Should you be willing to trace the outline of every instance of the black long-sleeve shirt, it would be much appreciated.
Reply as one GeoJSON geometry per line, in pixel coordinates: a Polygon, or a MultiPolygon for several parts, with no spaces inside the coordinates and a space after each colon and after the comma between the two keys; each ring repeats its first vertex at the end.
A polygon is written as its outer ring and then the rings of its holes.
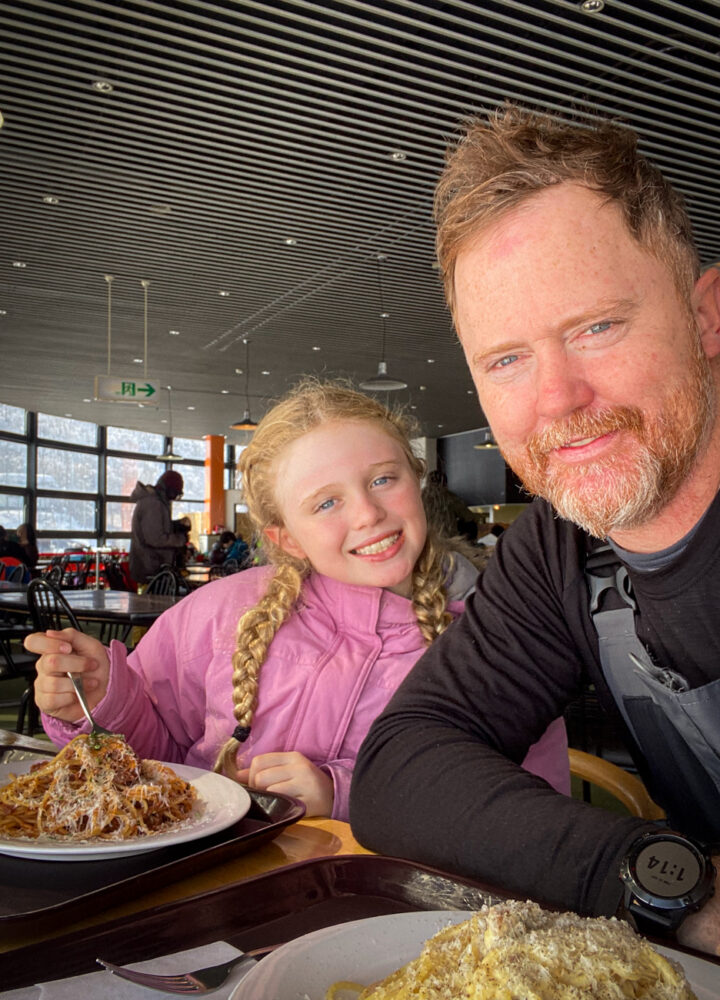
{"type": "MultiPolygon", "coordinates": [[[[357,759],[349,812],[354,833],[363,844],[387,854],[402,856],[488,881],[510,891],[589,914],[612,914],[620,902],[619,862],[632,841],[652,824],[592,807],[557,794],[540,779],[518,768],[528,748],[590,681],[606,709],[622,722],[601,673],[597,636],[588,609],[588,591],[583,572],[587,538],[576,527],[555,517],[548,504],[536,500],[503,536],[464,613],[426,652],[372,727],[357,759]]],[[[681,670],[694,687],[720,678],[720,497],[716,499],[684,551],[670,566],[647,574],[629,571],[639,609],[638,634],[658,663],[681,670]]],[[[682,774],[663,740],[644,758],[625,728],[629,748],[654,798],[667,809],[673,827],[698,835],[682,774]]]]}

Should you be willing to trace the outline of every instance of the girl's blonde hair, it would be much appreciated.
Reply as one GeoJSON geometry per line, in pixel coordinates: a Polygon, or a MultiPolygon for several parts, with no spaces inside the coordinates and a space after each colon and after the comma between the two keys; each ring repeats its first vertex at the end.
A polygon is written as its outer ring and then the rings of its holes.
{"type": "MultiPolygon", "coordinates": [[[[392,411],[376,400],[339,381],[322,381],[308,378],[303,380],[261,419],[250,443],[241,454],[238,467],[242,477],[242,491],[249,514],[258,533],[263,536],[263,552],[276,568],[265,593],[258,603],[241,617],[237,627],[237,645],[232,659],[234,714],[237,724],[232,736],[220,750],[214,769],[231,774],[238,748],[247,737],[256,704],[260,670],[275,634],[292,613],[304,580],[312,568],[307,560],[291,556],[263,534],[268,527],[283,525],[275,494],[277,464],[284,449],[310,431],[330,421],[373,422],[400,445],[419,484],[425,470],[425,462],[413,453],[410,442],[412,424],[400,411],[392,411]]],[[[427,539],[414,570],[412,580],[412,604],[425,642],[429,645],[451,622],[444,583],[451,568],[449,548],[429,526],[427,539]]]]}

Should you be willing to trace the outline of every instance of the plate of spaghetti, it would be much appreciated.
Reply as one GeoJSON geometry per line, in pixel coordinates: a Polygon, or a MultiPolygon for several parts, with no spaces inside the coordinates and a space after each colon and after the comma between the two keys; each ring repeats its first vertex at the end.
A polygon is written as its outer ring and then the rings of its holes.
{"type": "Polygon", "coordinates": [[[528,901],[508,900],[473,913],[464,911],[418,911],[367,918],[317,930],[289,942],[266,957],[237,985],[229,1000],[299,1000],[456,1000],[461,996],[481,1000],[532,998],[536,1000],[613,1000],[720,1000],[720,971],[714,963],[667,948],[653,946],[622,921],[602,918],[583,918],[571,913],[551,913],[528,901]]]}
{"type": "Polygon", "coordinates": [[[243,817],[252,804],[247,790],[227,777],[190,766],[140,759],[119,734],[99,737],[77,736],[54,757],[42,763],[22,762],[0,765],[0,853],[39,860],[103,860],[111,856],[135,854],[193,840],[221,831],[243,817]]]}

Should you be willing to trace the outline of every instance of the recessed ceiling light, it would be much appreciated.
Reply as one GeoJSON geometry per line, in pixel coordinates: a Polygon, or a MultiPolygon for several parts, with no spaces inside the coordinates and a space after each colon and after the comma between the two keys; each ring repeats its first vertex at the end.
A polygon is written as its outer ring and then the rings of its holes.
{"type": "Polygon", "coordinates": [[[435,359],[431,358],[428,358],[427,361],[428,364],[431,364],[435,363],[435,359]]]}
{"type": "Polygon", "coordinates": [[[134,363],[139,364],[143,363],[143,358],[134,358],[133,361],[134,363]]]}
{"type": "Polygon", "coordinates": [[[413,404],[410,407],[411,410],[416,410],[417,408],[417,406],[413,404]]]}
{"type": "Polygon", "coordinates": [[[0,309],[0,316],[4,316],[7,315],[7,310],[3,309],[0,309]]]}
{"type": "Polygon", "coordinates": [[[168,215],[172,213],[172,207],[168,204],[160,204],[151,206],[149,210],[151,214],[162,215],[168,215]]]}
{"type": "Polygon", "coordinates": [[[178,330],[172,329],[168,331],[169,335],[178,336],[180,335],[180,331],[178,330]]]}
{"type": "Polygon", "coordinates": [[[13,262],[12,266],[17,269],[25,269],[27,265],[26,264],[25,262],[19,261],[13,261],[13,262]]]}
{"type": "Polygon", "coordinates": [[[313,351],[317,351],[316,352],[321,350],[321,347],[319,346],[313,346],[312,349],[313,351]]]}
{"type": "Polygon", "coordinates": [[[222,389],[224,390],[221,390],[221,394],[229,394],[229,390],[226,389],[222,389]]]}
{"type": "Polygon", "coordinates": [[[92,82],[92,88],[97,91],[101,93],[109,93],[113,92],[114,88],[113,84],[106,80],[99,79],[92,82]]]}
{"type": "Polygon", "coordinates": [[[438,428],[443,428],[445,424],[439,423],[437,425],[438,428]]]}
{"type": "Polygon", "coordinates": [[[266,376],[270,375],[270,371],[266,370],[262,370],[261,373],[262,375],[266,376]]]}
{"type": "Polygon", "coordinates": [[[235,368],[235,373],[239,375],[243,374],[243,369],[239,368],[235,368]]]}
{"type": "Polygon", "coordinates": [[[72,413],[65,413],[65,417],[70,418],[72,417],[72,413]]]}
{"type": "Polygon", "coordinates": [[[221,297],[228,297],[230,294],[230,292],[225,290],[222,290],[218,292],[221,297]]]}
{"type": "Polygon", "coordinates": [[[474,390],[470,389],[468,389],[467,392],[467,394],[472,395],[474,395],[474,390]]]}
{"type": "Polygon", "coordinates": [[[51,205],[55,205],[59,204],[59,199],[55,196],[50,195],[46,195],[41,198],[44,204],[51,205]]]}
{"type": "Polygon", "coordinates": [[[195,406],[189,406],[186,408],[190,411],[191,411],[195,410],[195,406]]]}
{"type": "Polygon", "coordinates": [[[93,401],[89,398],[84,398],[83,401],[85,403],[89,403],[93,401]]]}
{"type": "Polygon", "coordinates": [[[169,421],[165,418],[164,418],[159,421],[163,424],[167,424],[168,422],[169,421]]]}
{"type": "Polygon", "coordinates": [[[403,161],[407,158],[407,154],[401,150],[396,150],[391,152],[390,156],[392,160],[397,161],[403,161]]]}
{"type": "Polygon", "coordinates": [[[294,238],[286,238],[284,241],[285,244],[289,246],[293,246],[297,245],[297,240],[294,238]]]}
{"type": "Polygon", "coordinates": [[[422,385],[420,385],[419,388],[420,391],[424,391],[426,390],[426,386],[422,385]]]}
{"type": "Polygon", "coordinates": [[[604,0],[583,0],[580,6],[582,10],[588,13],[600,13],[604,8],[605,4],[604,0]]]}
{"type": "Polygon", "coordinates": [[[390,318],[390,313],[388,312],[381,312],[379,315],[381,319],[386,319],[390,318]]]}

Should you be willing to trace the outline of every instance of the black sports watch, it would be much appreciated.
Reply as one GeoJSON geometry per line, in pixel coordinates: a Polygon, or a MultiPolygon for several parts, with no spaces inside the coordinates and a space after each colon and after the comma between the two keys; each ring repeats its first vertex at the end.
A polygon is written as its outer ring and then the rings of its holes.
{"type": "Polygon", "coordinates": [[[621,864],[620,875],[625,887],[624,904],[627,913],[633,917],[639,931],[659,935],[673,933],[688,915],[700,909],[713,893],[716,872],[709,854],[700,846],[685,836],[671,831],[644,834],[633,843],[621,864]]]}

